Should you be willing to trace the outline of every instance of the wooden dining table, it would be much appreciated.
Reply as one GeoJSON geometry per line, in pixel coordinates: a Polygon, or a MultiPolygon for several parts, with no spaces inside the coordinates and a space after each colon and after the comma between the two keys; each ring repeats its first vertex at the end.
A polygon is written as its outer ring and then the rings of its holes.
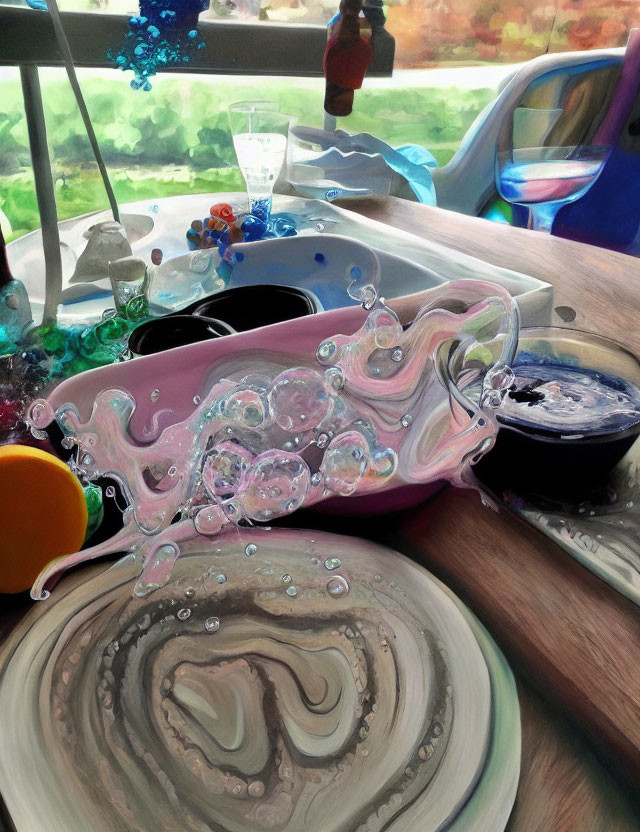
{"type": "MultiPolygon", "coordinates": [[[[640,608],[586,569],[557,544],[506,509],[484,504],[477,491],[446,488],[424,505],[368,531],[421,563],[456,591],[480,618],[509,659],[518,681],[522,712],[523,760],[518,798],[509,825],[510,832],[605,832],[640,828],[640,608]]],[[[554,285],[552,325],[584,330],[614,339],[640,356],[640,258],[393,197],[373,197],[345,200],[340,207],[499,266],[522,272],[554,285]]],[[[401,317],[413,307],[407,298],[395,305],[401,317]]]]}
{"type": "MultiPolygon", "coordinates": [[[[477,491],[446,487],[421,507],[375,521],[331,520],[331,529],[380,540],[415,559],[444,581],[469,605],[507,656],[517,679],[522,719],[522,762],[518,794],[507,832],[631,832],[640,827],[640,609],[594,575],[551,540],[506,509],[485,505],[477,491]]],[[[533,276],[554,285],[553,324],[594,332],[615,339],[640,355],[640,260],[626,255],[391,197],[353,199],[339,203],[342,208],[497,265],[533,276]]],[[[23,596],[6,601],[0,613],[0,641],[30,604],[23,596]]],[[[415,298],[398,298],[392,303],[404,323],[415,312],[415,298]]],[[[323,525],[320,516],[305,512],[302,520],[296,515],[294,525],[323,525]]]]}

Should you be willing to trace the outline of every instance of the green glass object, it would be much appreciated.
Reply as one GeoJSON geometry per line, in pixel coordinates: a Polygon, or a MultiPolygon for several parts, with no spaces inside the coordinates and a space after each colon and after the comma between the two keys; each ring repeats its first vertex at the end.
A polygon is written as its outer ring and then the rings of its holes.
{"type": "Polygon", "coordinates": [[[132,298],[126,303],[124,312],[127,319],[134,322],[139,323],[149,316],[148,302],[146,297],[143,293],[132,298]]]}
{"type": "Polygon", "coordinates": [[[48,325],[41,328],[38,333],[40,341],[44,350],[50,354],[59,357],[63,355],[67,348],[67,342],[68,336],[64,331],[52,325],[48,325]]]}
{"type": "Polygon", "coordinates": [[[106,345],[124,339],[128,333],[129,328],[126,320],[118,316],[114,316],[100,322],[95,328],[95,334],[97,339],[101,344],[106,345]]]}
{"type": "Polygon", "coordinates": [[[102,522],[104,515],[103,496],[101,487],[93,484],[90,484],[83,488],[88,512],[88,523],[85,537],[85,541],[89,539],[95,532],[102,522]]]}

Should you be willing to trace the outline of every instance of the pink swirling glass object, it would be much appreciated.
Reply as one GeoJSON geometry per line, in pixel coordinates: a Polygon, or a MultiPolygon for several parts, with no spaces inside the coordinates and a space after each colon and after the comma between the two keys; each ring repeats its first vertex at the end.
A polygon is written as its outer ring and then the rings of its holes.
{"type": "MultiPolygon", "coordinates": [[[[458,281],[436,289],[406,330],[394,312],[378,300],[356,332],[323,339],[313,356],[308,350],[274,352],[255,348],[240,354],[231,353],[207,366],[203,391],[187,417],[162,427],[158,422],[146,445],[134,440],[130,427],[138,403],[130,391],[116,387],[98,392],[88,421],[83,421],[74,403],[59,405],[54,413],[68,446],[76,446],[75,470],[89,481],[105,475],[118,481],[127,501],[123,529],[103,544],[53,561],[36,580],[31,595],[39,600],[67,567],[105,555],[129,550],[139,562],[141,573],[134,592],[142,597],[167,582],[180,551],[180,542],[198,535],[210,537],[233,525],[249,525],[269,521],[335,496],[364,495],[444,479],[459,485],[471,482],[470,465],[493,444],[497,428],[491,412],[500,402],[513,376],[509,368],[517,344],[518,312],[512,297],[500,286],[478,281],[458,281]],[[464,391],[483,378],[481,400],[472,401],[464,391]]],[[[40,431],[52,414],[51,405],[38,401],[31,404],[32,426],[40,431]]],[[[191,347],[181,348],[183,361],[191,347]]]]}

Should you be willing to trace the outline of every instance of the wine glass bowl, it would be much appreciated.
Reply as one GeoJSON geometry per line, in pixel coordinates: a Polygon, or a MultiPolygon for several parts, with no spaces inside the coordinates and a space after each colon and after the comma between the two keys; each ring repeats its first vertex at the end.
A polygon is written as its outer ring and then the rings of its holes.
{"type": "Polygon", "coordinates": [[[499,139],[496,154],[496,183],[499,194],[505,201],[527,207],[531,213],[532,229],[550,232],[557,212],[563,205],[576,200],[583,196],[595,181],[601,171],[609,151],[609,146],[594,144],[577,144],[557,145],[554,141],[554,128],[562,114],[562,110],[539,110],[517,107],[513,114],[513,121],[505,126],[499,139]]]}

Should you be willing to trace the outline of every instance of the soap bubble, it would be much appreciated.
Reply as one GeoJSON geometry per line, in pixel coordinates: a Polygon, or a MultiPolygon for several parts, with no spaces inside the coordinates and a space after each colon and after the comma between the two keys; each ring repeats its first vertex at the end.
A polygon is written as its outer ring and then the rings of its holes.
{"type": "Polygon", "coordinates": [[[369,459],[369,449],[365,437],[358,431],[347,431],[333,439],[324,456],[320,468],[324,478],[325,485],[329,490],[344,496],[350,495],[355,491],[360,480],[366,471],[369,459]]]}
{"type": "Polygon", "coordinates": [[[291,513],[301,506],[308,491],[310,478],[308,466],[298,455],[282,451],[268,451],[257,458],[247,477],[247,485],[240,496],[246,515],[253,520],[267,520],[273,517],[291,513]]]}
{"type": "Polygon", "coordinates": [[[241,484],[246,477],[252,462],[252,456],[248,450],[233,442],[223,442],[211,450],[205,460],[202,472],[203,483],[208,493],[213,497],[226,497],[236,493],[241,484]]]}
{"type": "Polygon", "coordinates": [[[297,432],[316,428],[328,416],[331,406],[331,402],[325,387],[323,378],[314,371],[301,368],[296,368],[282,373],[275,378],[269,400],[277,425],[284,430],[297,432]]]}
{"type": "Polygon", "coordinates": [[[37,429],[42,429],[48,426],[53,420],[55,416],[53,409],[49,402],[44,399],[36,399],[30,406],[27,411],[26,420],[29,425],[37,429]]]}
{"type": "Polygon", "coordinates": [[[255,428],[259,426],[265,421],[267,408],[265,402],[258,392],[251,390],[239,390],[227,396],[221,404],[221,415],[226,419],[244,427],[255,428]]]}
{"type": "Polygon", "coordinates": [[[205,506],[199,510],[194,519],[194,525],[197,532],[203,535],[209,536],[217,534],[221,531],[222,527],[226,521],[225,517],[217,506],[205,506]]]}
{"type": "Polygon", "coordinates": [[[381,349],[391,349],[397,346],[402,337],[403,333],[402,327],[397,316],[392,310],[387,307],[382,307],[371,312],[366,322],[365,327],[367,331],[372,331],[374,335],[374,340],[377,347],[381,349]]]}

